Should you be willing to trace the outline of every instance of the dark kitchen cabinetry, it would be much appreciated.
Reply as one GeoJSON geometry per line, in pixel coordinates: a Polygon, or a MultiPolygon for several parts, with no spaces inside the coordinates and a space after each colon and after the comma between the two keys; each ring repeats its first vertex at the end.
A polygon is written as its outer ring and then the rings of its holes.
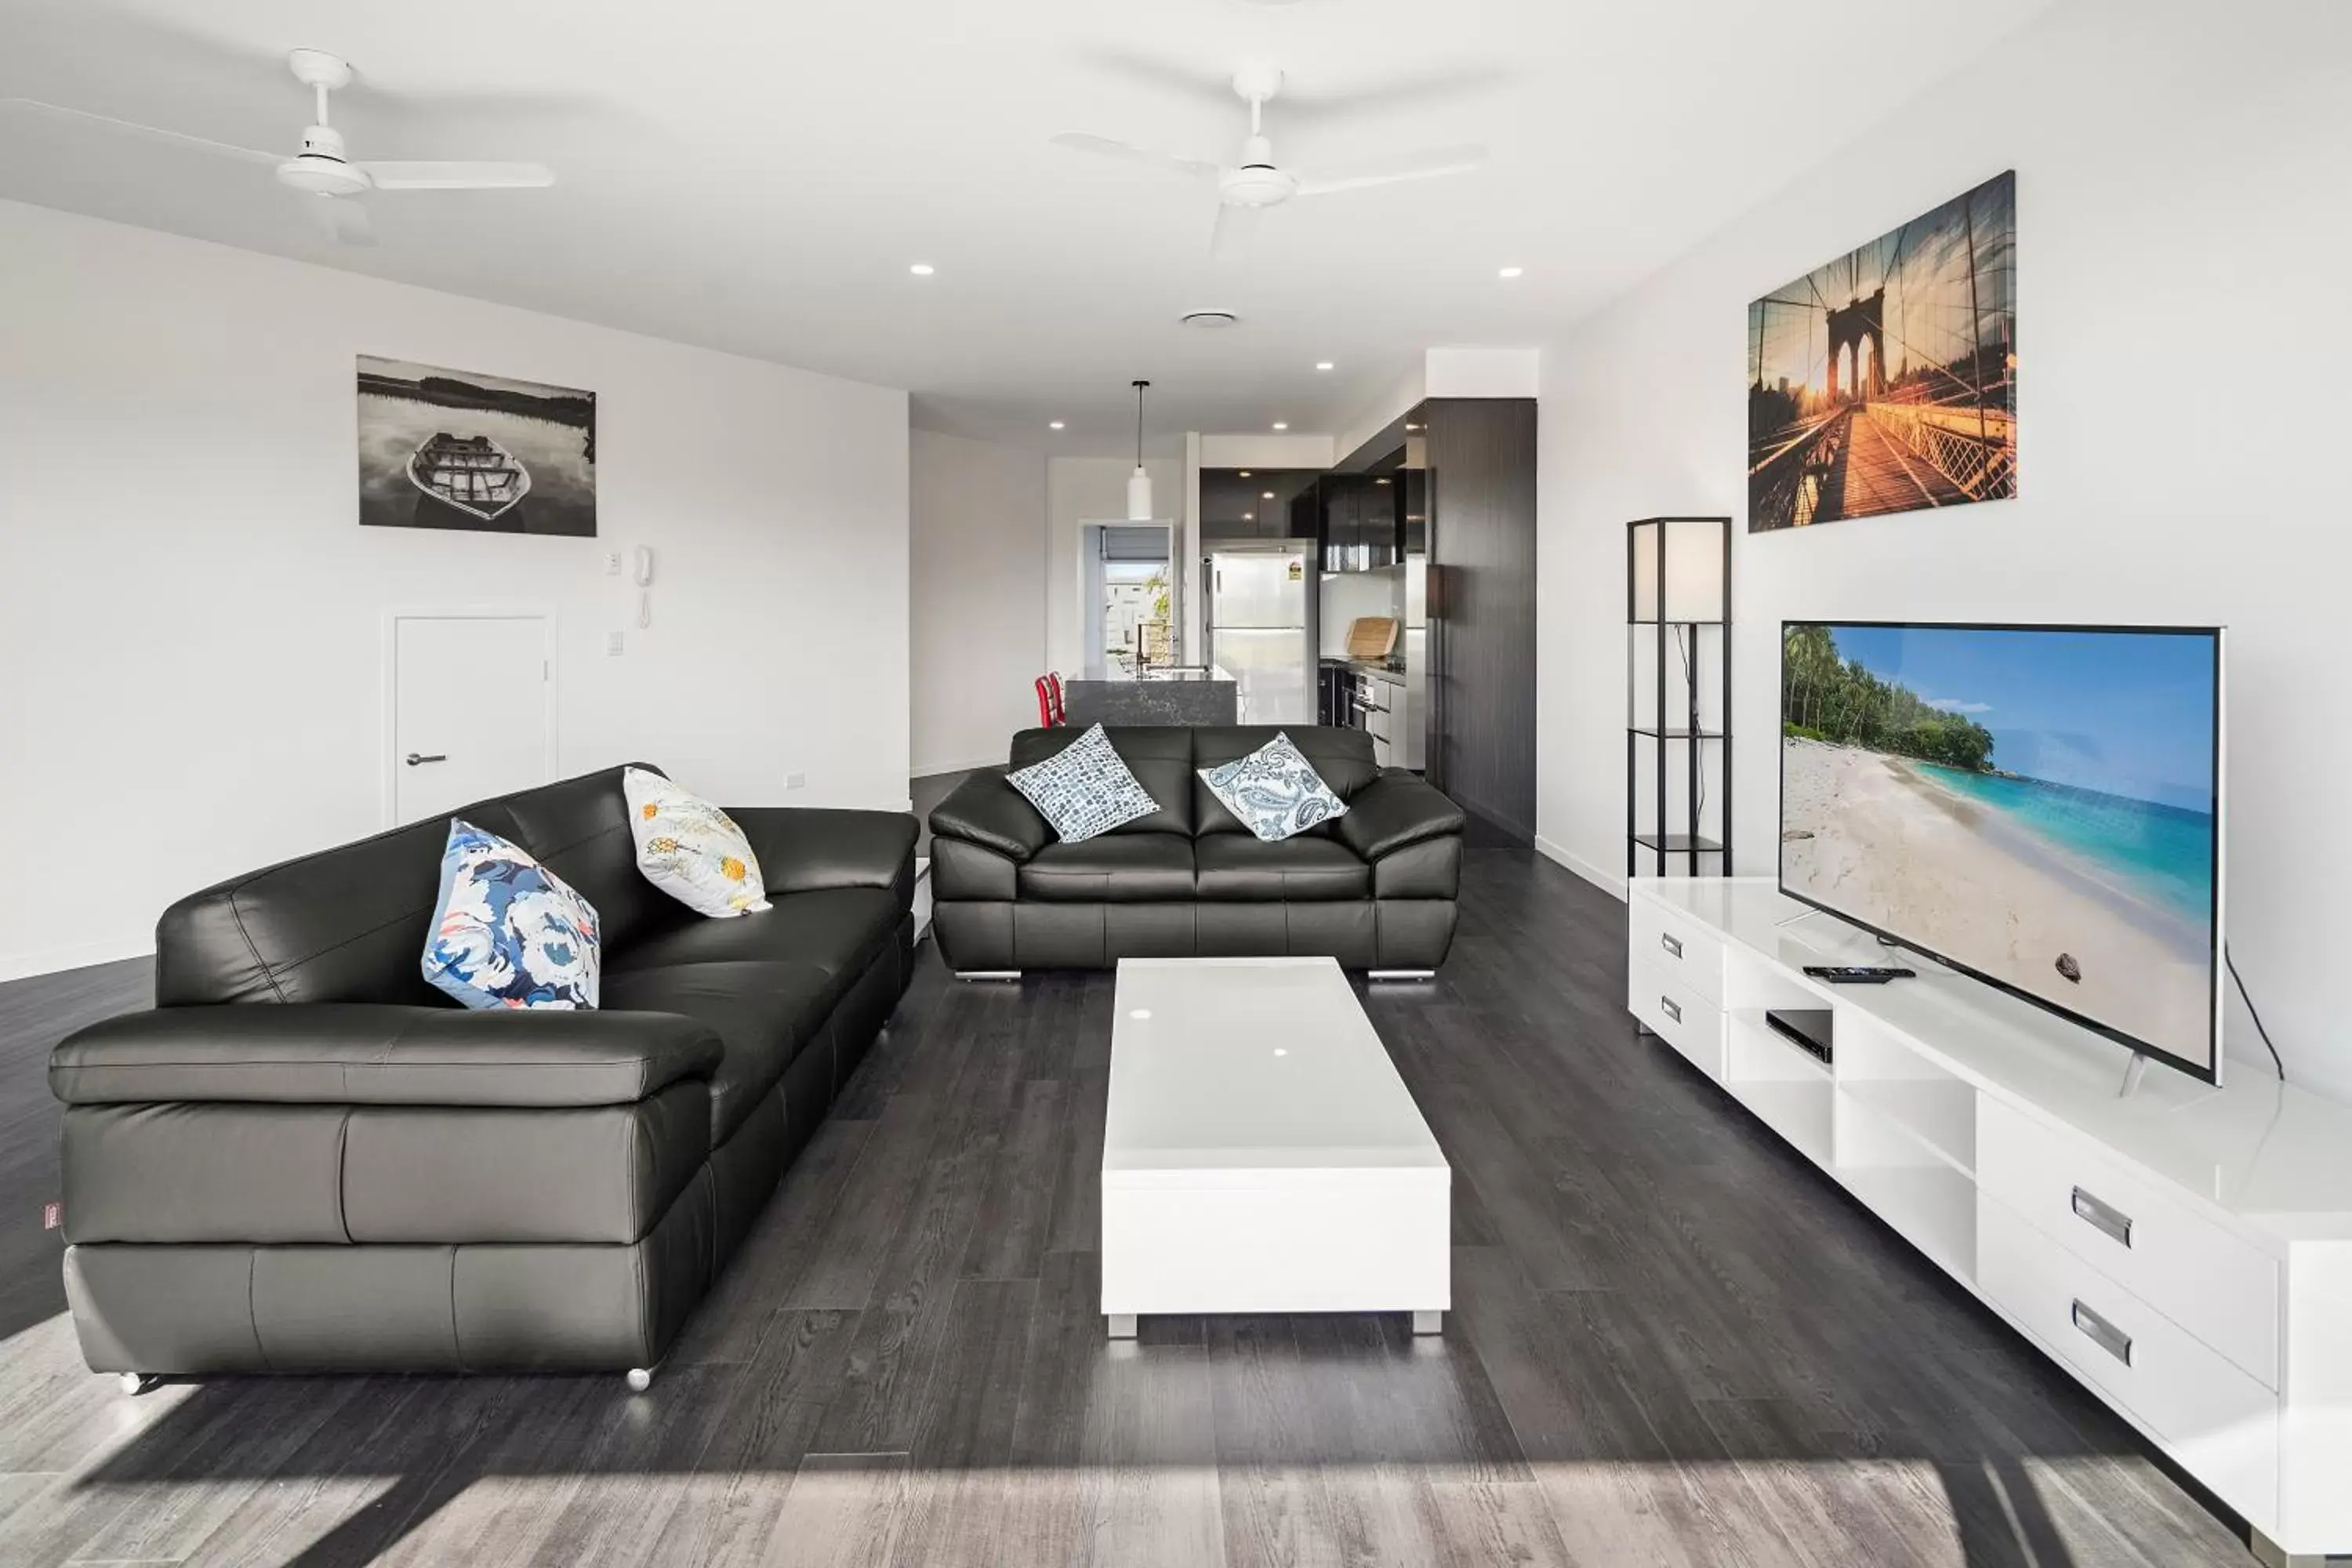
{"type": "Polygon", "coordinates": [[[1321,486],[1323,566],[1328,572],[1376,570],[1395,564],[1403,557],[1404,490],[1394,473],[1336,473],[1326,476],[1321,486]]]}
{"type": "Polygon", "coordinates": [[[1312,469],[1201,469],[1201,538],[1204,542],[1242,540],[1272,540],[1315,537],[1312,523],[1318,472],[1312,469]]]}

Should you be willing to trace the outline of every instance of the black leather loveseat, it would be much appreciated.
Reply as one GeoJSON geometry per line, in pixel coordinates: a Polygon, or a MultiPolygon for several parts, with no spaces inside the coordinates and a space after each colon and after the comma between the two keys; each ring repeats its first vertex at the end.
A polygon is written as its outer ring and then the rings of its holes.
{"type": "MultiPolygon", "coordinates": [[[[1261,842],[1224,806],[1195,773],[1248,754],[1276,734],[1275,727],[1106,727],[1108,739],[1160,810],[1094,838],[1066,844],[1000,772],[973,773],[931,813],[934,931],[947,965],[962,975],[1003,977],[1031,968],[1102,968],[1125,956],[1323,955],[1375,973],[1427,973],[1444,962],[1454,930],[1464,815],[1444,795],[1410,773],[1376,765],[1369,734],[1346,728],[1285,727],[1348,813],[1284,841],[1261,842]]],[[[1053,755],[1083,731],[1060,728],[1021,731],[1013,740],[1009,767],[1017,770],[1053,755]]]]}
{"type": "Polygon", "coordinates": [[[902,994],[911,968],[915,820],[900,814],[813,809],[738,809],[774,908],[736,920],[704,920],[638,873],[619,768],[465,807],[457,816],[520,844],[595,904],[604,937],[601,1011],[469,1012],[419,976],[448,818],[435,818],[226,881],[173,904],[158,928],[157,1009],[97,1024],[55,1047],[49,1081],[63,1102],[67,1286],[83,1352],[92,1369],[133,1373],[394,1370],[630,1370],[639,1386],[716,1276],[902,994]]]}

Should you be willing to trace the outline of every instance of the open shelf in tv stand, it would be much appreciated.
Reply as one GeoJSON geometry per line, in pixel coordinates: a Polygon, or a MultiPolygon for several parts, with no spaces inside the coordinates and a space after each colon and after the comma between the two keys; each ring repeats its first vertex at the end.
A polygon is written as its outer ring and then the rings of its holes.
{"type": "Polygon", "coordinates": [[[1629,1006],[1642,1024],[2100,1398],[2250,1523],[2264,1561],[2304,1564],[2352,1548],[2352,1109],[2287,1086],[2249,1063],[2216,1088],[2168,1069],[2148,1074],[2136,1094],[2118,1094],[2134,1055],[2101,1036],[1968,977],[1920,960],[1917,979],[1836,987],[1802,974],[1804,965],[1886,963],[1888,954],[1873,935],[1783,896],[1765,879],[1636,879],[1628,883],[1629,1006]],[[1834,1061],[1825,1064],[1765,1024],[1768,1008],[1828,1009],[1834,1061]]]}

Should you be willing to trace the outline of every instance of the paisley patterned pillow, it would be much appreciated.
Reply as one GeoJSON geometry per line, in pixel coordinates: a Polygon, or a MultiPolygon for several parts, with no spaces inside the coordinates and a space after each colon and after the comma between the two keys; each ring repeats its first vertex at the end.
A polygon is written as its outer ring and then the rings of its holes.
{"type": "Polygon", "coordinates": [[[444,851],[437,913],[420,963],[424,979],[471,1008],[594,1009],[598,1004],[600,968],[599,921],[593,905],[517,845],[455,818],[444,851]]]}
{"type": "Polygon", "coordinates": [[[656,887],[708,918],[728,918],[770,910],[760,867],[745,835],[725,812],[682,789],[660,774],[635,767],[625,770],[624,786],[640,871],[656,887]]]}
{"type": "Polygon", "coordinates": [[[1159,806],[1133,776],[1097,722],[1055,755],[1007,775],[1007,781],[1033,804],[1064,842],[1078,842],[1153,813],[1159,806]]]}
{"type": "Polygon", "coordinates": [[[1348,808],[1327,786],[1307,759],[1283,731],[1250,755],[1212,769],[1199,770],[1199,775],[1220,801],[1262,841],[1276,841],[1346,814],[1348,808]]]}

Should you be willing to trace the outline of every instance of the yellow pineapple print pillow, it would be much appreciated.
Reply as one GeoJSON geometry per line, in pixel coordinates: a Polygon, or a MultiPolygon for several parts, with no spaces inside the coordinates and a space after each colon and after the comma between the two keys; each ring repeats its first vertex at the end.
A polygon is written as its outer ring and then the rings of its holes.
{"type": "Polygon", "coordinates": [[[687,792],[658,773],[632,767],[625,771],[624,784],[639,869],[655,886],[709,918],[730,918],[770,909],[757,859],[740,829],[722,810],[687,792]]]}

